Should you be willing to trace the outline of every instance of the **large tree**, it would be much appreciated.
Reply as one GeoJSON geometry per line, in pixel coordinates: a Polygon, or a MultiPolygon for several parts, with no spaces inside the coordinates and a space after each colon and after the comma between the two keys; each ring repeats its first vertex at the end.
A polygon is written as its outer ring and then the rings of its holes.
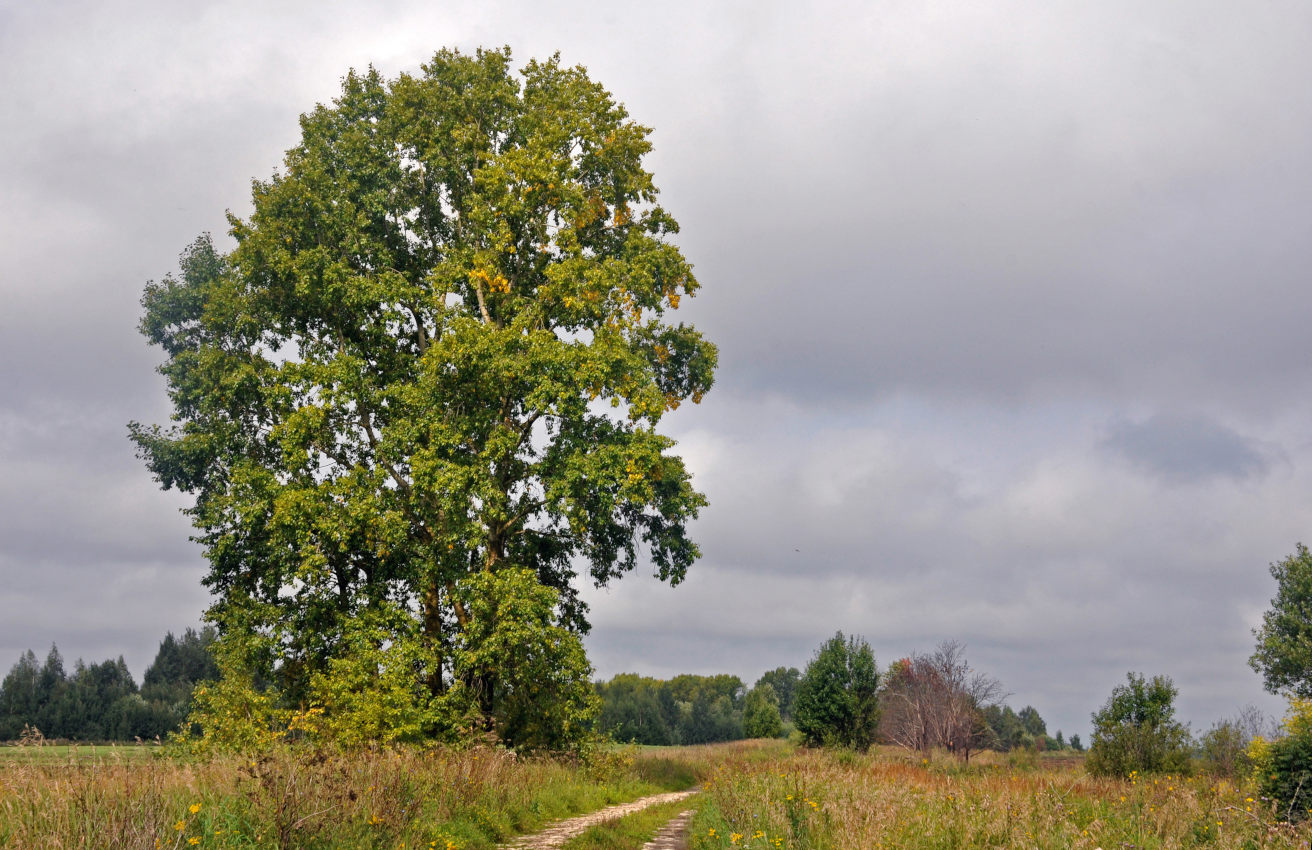
{"type": "MultiPolygon", "coordinates": [[[[678,230],[642,163],[650,133],[583,70],[550,58],[513,71],[509,50],[439,53],[419,73],[385,81],[375,70],[345,76],[340,98],[301,117],[302,139],[271,179],[254,183],[252,215],[229,218],[235,249],[225,254],[202,236],[181,257],[181,275],[146,286],[142,332],[168,354],[162,369],[175,410],[172,427],[131,425],[131,436],[160,484],[195,495],[190,513],[211,563],[206,582],[218,598],[211,616],[221,627],[263,637],[260,656],[293,688],[303,687],[340,649],[348,621],[372,607],[408,613],[431,661],[416,673],[435,694],[448,687],[466,639],[493,627],[473,623],[467,579],[507,568],[527,569],[556,594],[561,622],[576,632],[587,630],[586,611],[577,594],[576,564],[599,586],[631,570],[645,554],[661,579],[677,584],[699,553],[686,528],[705,501],[658,426],[664,414],[710,389],[717,350],[693,328],[667,318],[698,286],[690,265],[668,238],[678,230]]],[[[482,680],[472,690],[486,697],[503,691],[482,680]]]]}

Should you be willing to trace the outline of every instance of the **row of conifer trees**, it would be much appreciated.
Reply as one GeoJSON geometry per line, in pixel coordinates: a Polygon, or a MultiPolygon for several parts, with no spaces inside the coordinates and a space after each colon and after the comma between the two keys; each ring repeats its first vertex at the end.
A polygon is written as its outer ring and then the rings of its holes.
{"type": "Polygon", "coordinates": [[[219,675],[209,649],[216,635],[211,628],[200,630],[187,629],[180,638],[168,632],[139,687],[122,657],[88,665],[79,658],[69,672],[57,646],[52,646],[43,664],[30,649],[23,654],[0,684],[0,740],[16,740],[37,735],[48,740],[97,741],[151,740],[180,727],[189,709],[193,684],[219,675]]]}

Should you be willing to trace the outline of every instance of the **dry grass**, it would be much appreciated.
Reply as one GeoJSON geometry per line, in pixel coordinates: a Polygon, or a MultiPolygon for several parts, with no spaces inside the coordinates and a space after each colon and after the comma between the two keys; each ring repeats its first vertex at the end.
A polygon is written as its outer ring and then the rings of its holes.
{"type": "Polygon", "coordinates": [[[0,761],[0,847],[29,848],[285,847],[344,848],[485,848],[508,836],[533,830],[550,821],[666,789],[656,769],[653,782],[643,778],[643,761],[630,752],[613,753],[585,764],[519,759],[504,751],[488,748],[468,750],[384,750],[333,756],[286,750],[251,759],[227,758],[201,762],[162,758],[140,760],[0,761]]]}
{"type": "Polygon", "coordinates": [[[964,768],[945,756],[925,763],[888,749],[865,755],[808,751],[763,763],[726,764],[707,785],[707,800],[694,822],[692,847],[807,848],[929,848],[1008,847],[1063,848],[1307,847],[1312,828],[1281,825],[1243,788],[1202,778],[1148,777],[1129,782],[1090,778],[1077,763],[1040,763],[1035,766],[1011,765],[994,756],[964,768]]]}

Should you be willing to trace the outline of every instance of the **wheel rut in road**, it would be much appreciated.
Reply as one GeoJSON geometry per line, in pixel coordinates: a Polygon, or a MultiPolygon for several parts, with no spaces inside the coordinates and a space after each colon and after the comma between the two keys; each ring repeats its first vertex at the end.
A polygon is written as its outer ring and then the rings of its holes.
{"type": "MultiPolygon", "coordinates": [[[[620,818],[651,806],[686,799],[699,792],[692,791],[674,792],[649,796],[627,803],[615,805],[590,813],[558,822],[537,833],[517,837],[498,846],[502,850],[552,850],[560,847],[567,841],[595,825],[620,818]]],[[[677,840],[682,838],[682,833],[676,834],[676,843],[656,844],[668,829],[682,819],[684,831],[691,816],[691,810],[682,813],[664,827],[653,841],[644,847],[663,850],[682,847],[677,840]]]]}

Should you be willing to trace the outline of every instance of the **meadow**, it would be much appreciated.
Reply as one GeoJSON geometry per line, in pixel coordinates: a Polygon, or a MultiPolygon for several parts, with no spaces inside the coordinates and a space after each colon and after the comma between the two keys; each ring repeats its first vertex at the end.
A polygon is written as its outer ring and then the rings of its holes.
{"type": "Polygon", "coordinates": [[[753,741],[695,747],[602,749],[583,760],[526,759],[497,748],[372,750],[343,755],[285,750],[257,757],[190,760],[145,747],[35,754],[0,750],[0,847],[115,848],[429,848],[481,850],[559,819],[661,791],[700,786],[703,792],[688,802],[647,811],[590,830],[567,845],[573,850],[636,849],[679,809],[696,807],[689,849],[749,848],[753,850],[1008,847],[1047,848],[1307,848],[1312,826],[1284,824],[1242,781],[1165,775],[1118,780],[1089,777],[1078,757],[984,753],[965,766],[944,753],[928,758],[880,746],[868,753],[799,749],[779,741],[753,741]]]}
{"type": "Polygon", "coordinates": [[[1135,776],[1128,780],[1094,778],[1085,773],[1080,757],[1046,758],[1032,752],[1007,755],[986,753],[966,766],[944,753],[925,759],[901,749],[877,748],[866,754],[801,749],[781,758],[721,765],[704,784],[705,792],[692,828],[690,850],[710,848],[821,848],[830,849],[1017,847],[1034,848],[1306,848],[1312,838],[1312,826],[1285,824],[1245,783],[1200,776],[1135,776]]]}
{"type": "Polygon", "coordinates": [[[201,761],[145,749],[146,757],[71,752],[63,747],[48,755],[9,748],[0,756],[0,848],[430,848],[478,850],[562,818],[663,791],[687,789],[699,780],[689,763],[625,748],[603,751],[585,761],[522,759],[501,748],[476,747],[462,750],[379,749],[340,754],[283,749],[254,757],[223,757],[201,761]]]}

